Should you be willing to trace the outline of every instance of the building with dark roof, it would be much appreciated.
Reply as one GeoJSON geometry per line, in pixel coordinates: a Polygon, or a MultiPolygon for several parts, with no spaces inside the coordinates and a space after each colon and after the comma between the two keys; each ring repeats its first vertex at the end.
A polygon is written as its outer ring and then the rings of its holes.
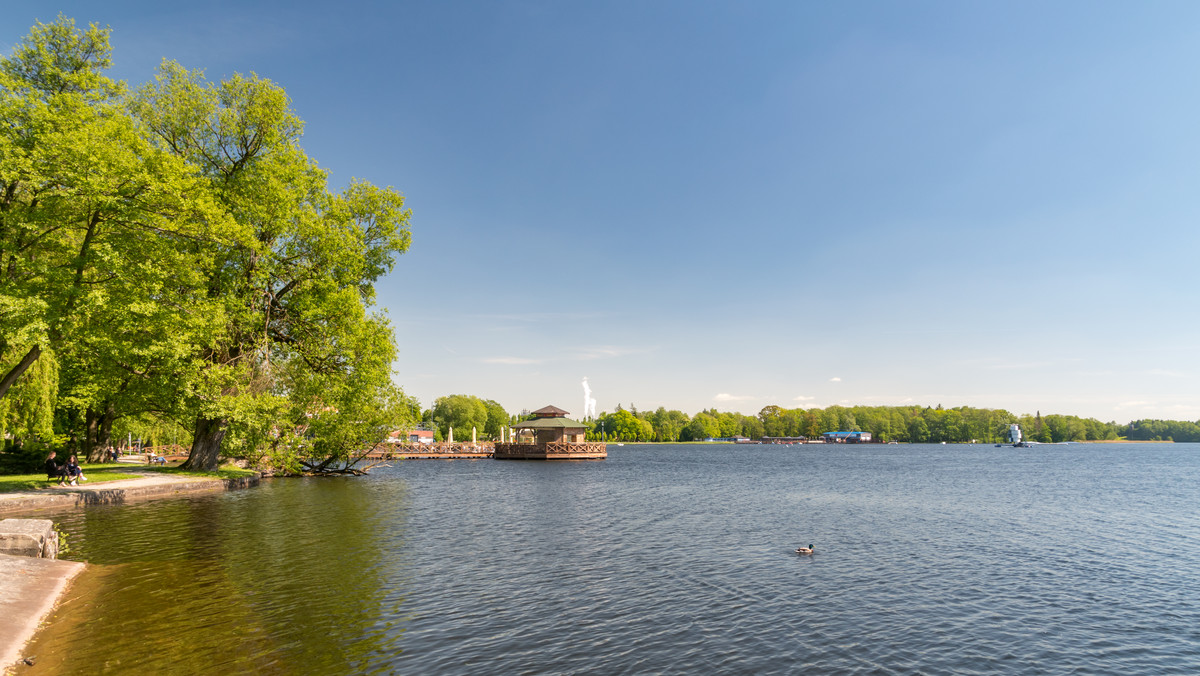
{"type": "Polygon", "coordinates": [[[548,406],[533,412],[534,418],[513,424],[512,431],[515,438],[511,443],[496,443],[493,457],[497,459],[602,459],[607,457],[606,446],[603,442],[586,442],[586,426],[582,423],[567,418],[568,411],[552,406],[548,406]]]}
{"type": "Polygon", "coordinates": [[[854,431],[840,431],[836,432],[826,432],[822,436],[826,443],[871,443],[872,436],[870,432],[854,431]]]}

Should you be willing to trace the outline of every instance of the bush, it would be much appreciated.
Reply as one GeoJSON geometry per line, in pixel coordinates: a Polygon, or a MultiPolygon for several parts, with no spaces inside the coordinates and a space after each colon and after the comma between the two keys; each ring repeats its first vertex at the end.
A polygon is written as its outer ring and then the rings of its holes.
{"type": "Polygon", "coordinates": [[[35,473],[44,469],[46,457],[51,449],[48,445],[37,442],[27,442],[18,446],[7,445],[0,454],[0,474],[26,474],[35,473]]]}

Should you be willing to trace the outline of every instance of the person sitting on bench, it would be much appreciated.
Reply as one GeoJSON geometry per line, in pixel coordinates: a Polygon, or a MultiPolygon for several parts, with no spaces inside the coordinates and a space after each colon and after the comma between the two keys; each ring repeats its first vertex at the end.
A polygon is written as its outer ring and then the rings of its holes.
{"type": "Polygon", "coordinates": [[[56,451],[51,451],[46,459],[45,464],[48,480],[58,480],[58,486],[65,486],[66,472],[66,467],[57,463],[55,459],[56,455],[56,451]]]}
{"type": "Polygon", "coordinates": [[[87,479],[83,474],[76,455],[72,454],[64,469],[72,486],[77,485],[77,481],[86,481],[87,479]]]}

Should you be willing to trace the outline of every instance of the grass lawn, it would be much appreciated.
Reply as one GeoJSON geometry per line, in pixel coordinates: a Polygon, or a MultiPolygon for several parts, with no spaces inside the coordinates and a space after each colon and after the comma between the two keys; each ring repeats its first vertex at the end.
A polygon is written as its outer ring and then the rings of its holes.
{"type": "Polygon", "coordinates": [[[248,477],[258,475],[257,471],[238,468],[231,465],[222,467],[215,471],[209,472],[182,470],[177,467],[163,466],[152,466],[138,467],[140,469],[177,476],[194,477],[206,477],[226,479],[231,479],[248,477]]]}
{"type": "MultiPolygon", "coordinates": [[[[0,493],[26,491],[52,488],[57,486],[57,481],[48,481],[44,472],[40,472],[32,474],[8,475],[0,475],[0,493]]],[[[81,464],[84,476],[88,478],[88,482],[80,482],[85,485],[125,479],[137,478],[142,475],[127,472],[127,466],[115,464],[96,464],[81,464]]]]}
{"type": "MultiPolygon", "coordinates": [[[[79,485],[89,485],[118,480],[140,478],[150,472],[176,476],[230,479],[254,476],[257,472],[229,466],[212,472],[185,471],[174,467],[167,467],[136,465],[120,463],[90,463],[81,465],[84,475],[89,479],[79,485]]],[[[0,475],[0,493],[5,493],[42,490],[51,490],[57,487],[57,481],[48,481],[44,472],[31,474],[11,475],[0,475]]]]}

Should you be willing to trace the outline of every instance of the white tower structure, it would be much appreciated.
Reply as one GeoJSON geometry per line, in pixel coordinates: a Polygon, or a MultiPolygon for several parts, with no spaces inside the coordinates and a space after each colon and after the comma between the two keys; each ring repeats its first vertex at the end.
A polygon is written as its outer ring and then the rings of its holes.
{"type": "Polygon", "coordinates": [[[1022,438],[1022,434],[1018,424],[1010,424],[1008,435],[1008,439],[1009,443],[1016,444],[1021,442],[1022,438]]]}

